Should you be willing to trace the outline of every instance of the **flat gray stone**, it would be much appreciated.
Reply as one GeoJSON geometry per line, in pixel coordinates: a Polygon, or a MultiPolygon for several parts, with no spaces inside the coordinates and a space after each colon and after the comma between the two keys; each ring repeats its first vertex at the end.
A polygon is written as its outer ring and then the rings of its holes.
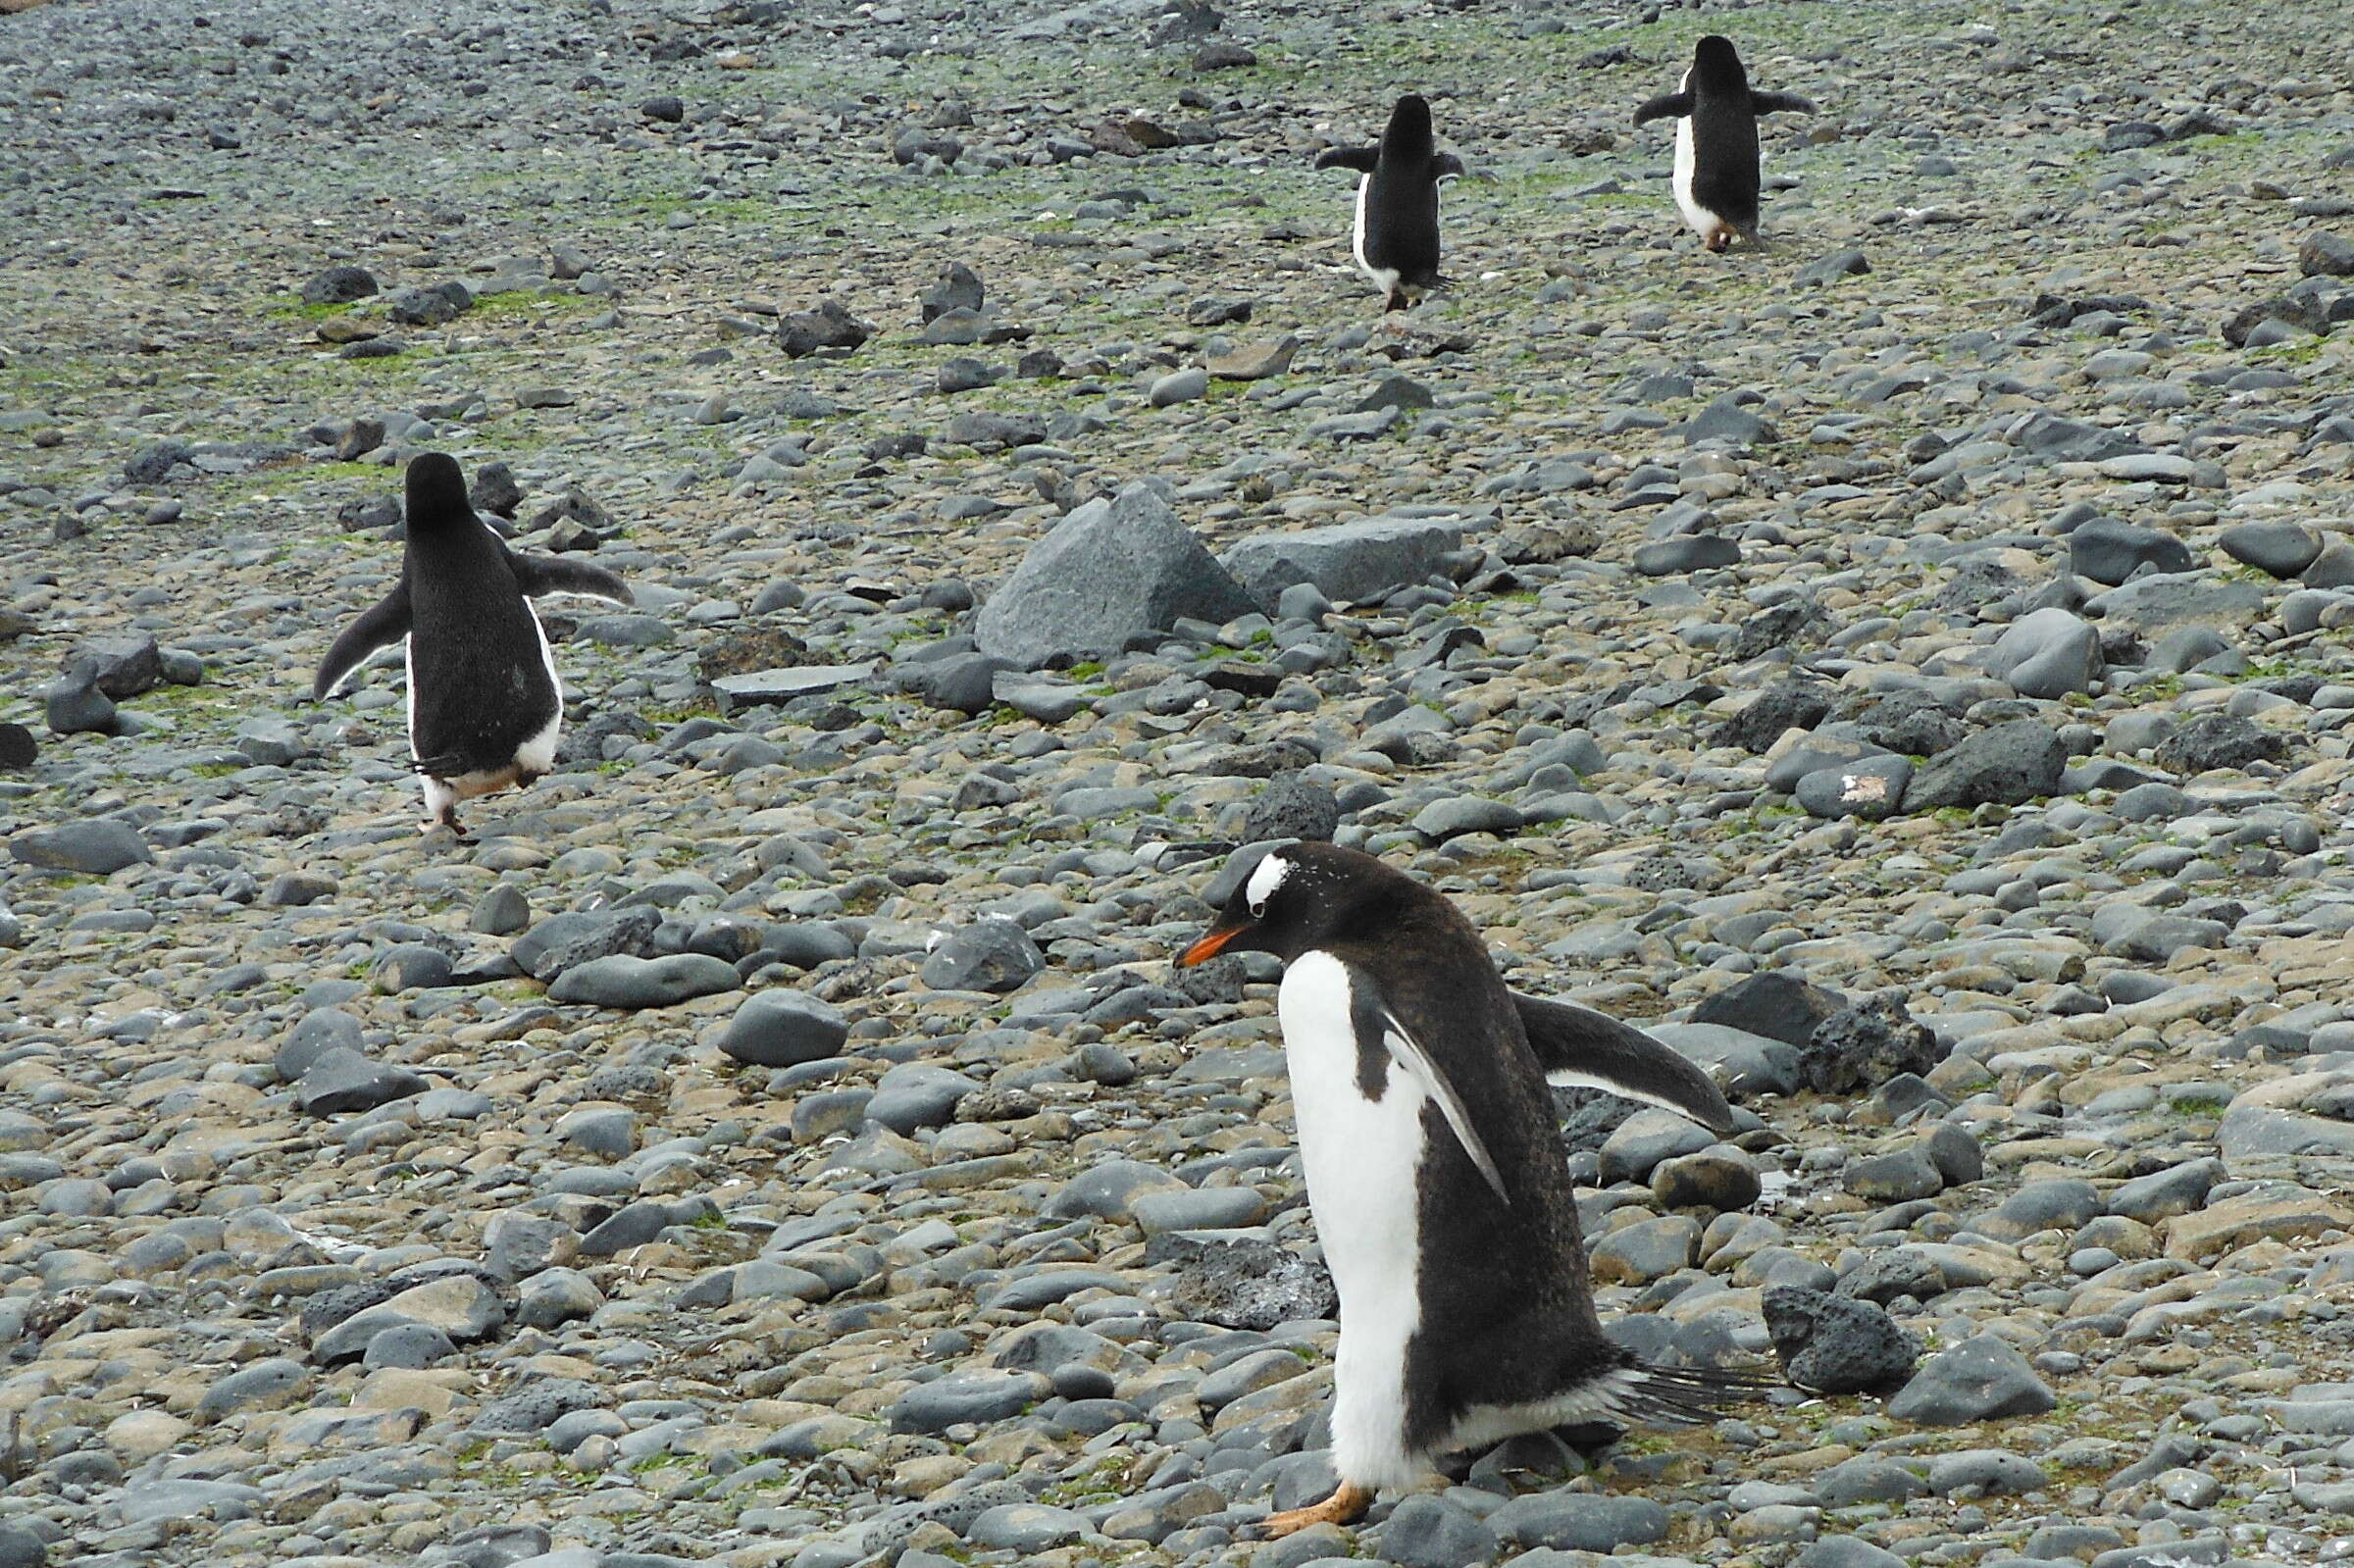
{"type": "Polygon", "coordinates": [[[375,1062],[346,1047],[331,1047],[311,1063],[294,1088],[297,1107],[310,1115],[323,1116],[365,1110],[424,1092],[432,1087],[426,1079],[404,1066],[375,1062]]]}
{"type": "Polygon", "coordinates": [[[723,712],[733,713],[754,706],[786,704],[793,698],[858,684],[873,676],[879,667],[873,663],[795,666],[720,677],[711,683],[723,712]]]}
{"type": "Polygon", "coordinates": [[[1050,1382],[1041,1375],[1017,1372],[984,1371],[939,1379],[907,1391],[890,1408],[888,1416],[893,1432],[910,1434],[938,1433],[959,1424],[985,1425],[1014,1416],[1049,1393],[1050,1382]]]}
{"type": "Polygon", "coordinates": [[[1532,1493],[1511,1498],[1488,1516],[1485,1522],[1500,1540],[1514,1546],[1610,1553],[1621,1545],[1650,1543],[1665,1537],[1669,1518],[1664,1507],[1649,1497],[1627,1494],[1554,1492],[1532,1493]]]}
{"type": "Polygon", "coordinates": [[[699,953],[684,953],[649,959],[621,954],[600,958],[565,971],[547,989],[550,1000],[561,1003],[580,1003],[624,1010],[667,1007],[696,997],[737,989],[742,983],[733,966],[718,958],[699,953]]]}
{"type": "Polygon", "coordinates": [[[1335,602],[1378,599],[1400,587],[1420,583],[1443,569],[1443,558],[1463,546],[1463,525],[1454,518],[1411,518],[1381,516],[1322,528],[1249,537],[1223,554],[1221,562],[1252,593],[1273,604],[1287,587],[1309,583],[1335,602]]]}
{"type": "Polygon", "coordinates": [[[53,827],[32,829],[13,835],[9,840],[10,853],[20,863],[44,870],[102,877],[131,865],[152,863],[154,856],[137,830],[115,818],[99,818],[53,827]]]}

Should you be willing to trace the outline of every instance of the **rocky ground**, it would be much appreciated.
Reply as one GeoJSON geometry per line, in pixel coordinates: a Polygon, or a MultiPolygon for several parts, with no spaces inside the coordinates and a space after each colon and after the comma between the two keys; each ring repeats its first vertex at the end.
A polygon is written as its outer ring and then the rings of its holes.
{"type": "Polygon", "coordinates": [[[2343,10],[2126,4],[1312,5],[585,4],[0,3],[0,1564],[739,1563],[1570,1564],[1613,1548],[1664,1563],[2214,1565],[2339,1559],[2354,1537],[2354,106],[2343,10]],[[1638,1019],[1717,1072],[1748,1127],[1726,1144],[1662,1113],[1563,1104],[1605,1312],[1657,1360],[1785,1364],[1797,1387],[1705,1431],[1638,1435],[1593,1462],[1549,1440],[1510,1444],[1354,1530],[1254,1544],[1250,1521],[1321,1492],[1333,1326],[1299,1177],[1266,967],[1172,969],[1235,845],[1285,832],[1338,836],[1428,878],[1483,925],[1514,985],[1638,1019]],[[314,707],[310,669],[396,570],[399,461],[452,451],[525,549],[586,549],[636,586],[635,610],[551,602],[573,718],[559,774],[473,809],[474,842],[418,836],[393,667],[314,707]],[[1626,124],[1710,29],[1821,113],[1767,122],[1769,253],[1705,256],[1672,220],[1666,128],[1626,124]],[[1367,137],[1412,88],[1474,172],[1448,195],[1451,293],[1386,322],[1346,259],[1347,177],[1307,171],[1320,144],[1367,137]]]}

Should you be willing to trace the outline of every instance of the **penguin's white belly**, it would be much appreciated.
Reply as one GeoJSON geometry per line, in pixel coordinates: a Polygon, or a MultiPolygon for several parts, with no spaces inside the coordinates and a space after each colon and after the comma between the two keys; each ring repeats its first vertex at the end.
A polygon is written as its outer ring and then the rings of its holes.
{"type": "Polygon", "coordinates": [[[1696,152],[1692,118],[1684,117],[1677,122],[1672,178],[1672,187],[1674,198],[1689,227],[1704,238],[1724,227],[1722,220],[1703,207],[1694,196],[1693,186],[1696,170],[1696,152]]]}
{"type": "Polygon", "coordinates": [[[1335,1469],[1342,1480],[1363,1486],[1409,1486],[1426,1474],[1429,1456],[1405,1451],[1406,1348],[1420,1324],[1418,1177],[1426,1149],[1421,1111],[1428,1096],[1408,1074],[1390,1063],[1382,1098],[1368,1101],[1357,1084],[1358,1049],[1351,1019],[1351,988],[1347,967],[1327,953],[1310,952],[1290,964],[1278,994],[1302,1159],[1318,1236],[1342,1304],[1333,1425],[1335,1469]]]}
{"type": "Polygon", "coordinates": [[[1386,293],[1396,290],[1400,276],[1397,269],[1375,267],[1367,258],[1368,204],[1371,175],[1361,177],[1357,191],[1353,235],[1353,253],[1358,268],[1386,293]]]}
{"type": "Polygon", "coordinates": [[[537,777],[552,772],[563,712],[563,694],[551,649],[535,607],[527,596],[522,603],[531,618],[537,647],[553,699],[553,708],[546,723],[519,745],[515,761],[518,772],[537,777]]]}

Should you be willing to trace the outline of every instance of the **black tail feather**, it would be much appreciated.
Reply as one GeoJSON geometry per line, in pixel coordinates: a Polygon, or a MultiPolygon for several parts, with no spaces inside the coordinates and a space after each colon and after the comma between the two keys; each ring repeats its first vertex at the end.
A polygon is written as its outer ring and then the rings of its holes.
{"type": "Polygon", "coordinates": [[[1688,1425],[1717,1420],[1726,1406],[1756,1401],[1785,1382],[1781,1376],[1763,1365],[1730,1368],[1671,1367],[1638,1361],[1628,1368],[1624,1386],[1613,1391],[1612,1404],[1631,1422],[1644,1425],[1688,1425]]]}

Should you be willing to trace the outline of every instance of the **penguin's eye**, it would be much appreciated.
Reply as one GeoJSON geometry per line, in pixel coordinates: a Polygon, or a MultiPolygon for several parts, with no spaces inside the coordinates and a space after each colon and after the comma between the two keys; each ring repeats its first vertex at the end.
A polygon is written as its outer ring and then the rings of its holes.
{"type": "Polygon", "coordinates": [[[1264,916],[1268,901],[1262,897],[1251,901],[1248,906],[1249,912],[1254,920],[1264,916]]]}

